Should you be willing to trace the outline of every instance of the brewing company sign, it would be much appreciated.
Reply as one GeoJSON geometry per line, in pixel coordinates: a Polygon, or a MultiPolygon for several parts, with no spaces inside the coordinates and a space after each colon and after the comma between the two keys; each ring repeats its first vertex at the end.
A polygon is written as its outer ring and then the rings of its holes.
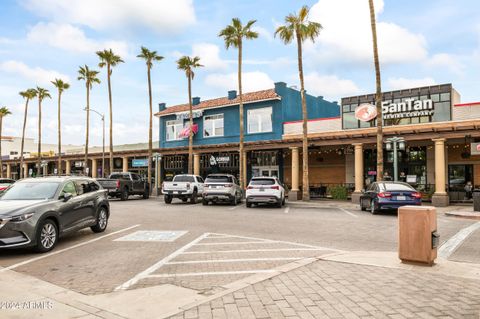
{"type": "Polygon", "coordinates": [[[382,104],[382,109],[383,119],[396,119],[416,117],[425,116],[432,116],[434,113],[433,101],[431,99],[425,100],[418,100],[410,98],[402,102],[394,103],[383,101],[382,104]]]}

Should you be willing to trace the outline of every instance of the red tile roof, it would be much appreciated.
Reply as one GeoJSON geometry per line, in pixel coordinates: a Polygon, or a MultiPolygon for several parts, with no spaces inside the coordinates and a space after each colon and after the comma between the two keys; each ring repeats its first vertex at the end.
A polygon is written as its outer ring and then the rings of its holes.
{"type": "MultiPolygon", "coordinates": [[[[243,103],[250,103],[258,101],[275,99],[279,99],[280,97],[275,91],[275,89],[271,89],[246,93],[243,94],[243,103]]],[[[235,105],[239,103],[239,96],[235,97],[237,98],[231,100],[227,97],[223,97],[219,98],[202,101],[197,105],[192,106],[194,110],[202,109],[206,109],[216,107],[231,105],[235,105]]],[[[160,116],[189,110],[189,104],[180,104],[182,105],[177,105],[165,108],[166,109],[156,113],[155,116],[160,116]]]]}

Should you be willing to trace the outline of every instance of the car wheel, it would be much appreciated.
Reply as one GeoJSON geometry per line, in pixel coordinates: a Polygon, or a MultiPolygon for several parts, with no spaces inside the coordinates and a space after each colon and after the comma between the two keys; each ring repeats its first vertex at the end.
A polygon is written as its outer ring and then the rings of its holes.
{"type": "Polygon", "coordinates": [[[129,194],[128,188],[126,186],[121,193],[121,197],[119,198],[123,201],[124,201],[128,200],[129,194]]]}
{"type": "Polygon", "coordinates": [[[106,230],[108,222],[108,213],[106,208],[104,207],[100,207],[99,210],[97,217],[97,221],[96,225],[92,226],[91,229],[93,232],[98,233],[104,232],[106,230]]]}
{"type": "Polygon", "coordinates": [[[192,204],[196,204],[197,202],[197,197],[198,195],[196,190],[195,189],[190,198],[190,203],[192,204]]]}
{"type": "Polygon", "coordinates": [[[172,200],[172,197],[169,195],[164,195],[164,202],[167,204],[171,204],[172,200]]]}
{"type": "Polygon", "coordinates": [[[35,249],[38,252],[42,253],[47,252],[53,249],[58,241],[58,229],[54,221],[50,219],[45,219],[40,225],[38,229],[36,239],[37,241],[35,249]]]}
{"type": "Polygon", "coordinates": [[[376,214],[376,211],[375,202],[376,201],[372,200],[370,202],[370,210],[371,214],[376,214]]]}
{"type": "Polygon", "coordinates": [[[150,195],[150,192],[148,188],[147,187],[144,191],[143,195],[143,199],[148,199],[150,195]]]}
{"type": "Polygon", "coordinates": [[[204,206],[208,206],[208,200],[204,199],[202,199],[202,205],[204,206]]]}
{"type": "Polygon", "coordinates": [[[238,199],[236,195],[236,193],[233,197],[233,199],[231,201],[231,205],[236,206],[238,203],[238,199]]]}
{"type": "Polygon", "coordinates": [[[282,205],[283,207],[285,205],[286,201],[285,196],[283,196],[282,205]]]}
{"type": "Polygon", "coordinates": [[[188,201],[188,198],[181,198],[182,202],[185,203],[188,201]]]}
{"type": "Polygon", "coordinates": [[[246,202],[246,206],[247,208],[251,208],[252,207],[252,203],[248,202],[248,199],[246,202]]]}
{"type": "Polygon", "coordinates": [[[360,199],[360,207],[361,211],[365,211],[368,209],[363,205],[364,201],[365,200],[360,199]]]}

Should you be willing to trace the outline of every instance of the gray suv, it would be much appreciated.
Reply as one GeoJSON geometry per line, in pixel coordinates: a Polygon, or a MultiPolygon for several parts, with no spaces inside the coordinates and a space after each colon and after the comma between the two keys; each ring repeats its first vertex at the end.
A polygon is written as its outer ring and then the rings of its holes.
{"type": "Polygon", "coordinates": [[[13,184],[0,195],[0,248],[33,247],[39,252],[46,252],[52,250],[55,246],[59,237],[89,226],[96,233],[105,231],[108,223],[109,213],[109,205],[106,192],[95,180],[87,177],[46,177],[25,179],[13,184]]]}

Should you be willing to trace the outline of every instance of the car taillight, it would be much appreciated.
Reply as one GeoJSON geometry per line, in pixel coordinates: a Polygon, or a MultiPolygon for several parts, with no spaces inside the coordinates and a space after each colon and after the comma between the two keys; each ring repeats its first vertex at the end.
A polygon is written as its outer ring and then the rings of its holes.
{"type": "Polygon", "coordinates": [[[273,187],[269,187],[272,189],[279,190],[279,186],[271,186],[273,187]]]}
{"type": "Polygon", "coordinates": [[[116,183],[116,188],[120,188],[120,180],[117,180],[116,183]]]}
{"type": "Polygon", "coordinates": [[[378,197],[385,198],[389,198],[393,195],[391,193],[387,192],[380,192],[379,194],[378,192],[378,197]]]}
{"type": "Polygon", "coordinates": [[[411,194],[411,196],[418,199],[422,197],[422,194],[419,192],[415,192],[411,194]]]}
{"type": "Polygon", "coordinates": [[[255,187],[249,186],[248,185],[247,189],[253,189],[255,187]]]}

